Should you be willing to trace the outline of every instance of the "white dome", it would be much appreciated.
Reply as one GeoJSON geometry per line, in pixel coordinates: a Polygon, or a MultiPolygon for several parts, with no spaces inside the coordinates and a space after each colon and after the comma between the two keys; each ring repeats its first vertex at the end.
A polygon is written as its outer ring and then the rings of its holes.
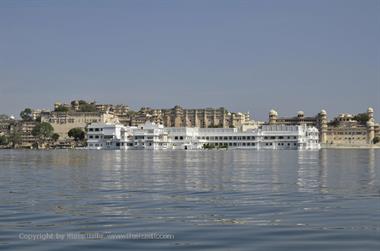
{"type": "Polygon", "coordinates": [[[320,112],[321,115],[327,115],[327,114],[326,110],[322,109],[320,112]]]}
{"type": "Polygon", "coordinates": [[[269,114],[273,116],[277,116],[279,114],[273,109],[271,109],[269,113],[269,114]]]}
{"type": "Polygon", "coordinates": [[[303,111],[298,111],[297,114],[298,115],[300,116],[301,114],[303,117],[304,113],[303,111]]]}
{"type": "Polygon", "coordinates": [[[369,113],[373,113],[374,111],[372,107],[369,107],[367,111],[369,113]]]}

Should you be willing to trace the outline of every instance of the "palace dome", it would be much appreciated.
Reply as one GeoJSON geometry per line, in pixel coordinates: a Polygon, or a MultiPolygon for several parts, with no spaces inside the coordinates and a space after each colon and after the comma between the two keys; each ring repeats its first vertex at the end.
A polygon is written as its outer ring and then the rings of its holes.
{"type": "Polygon", "coordinates": [[[273,109],[271,109],[269,113],[270,116],[276,116],[279,114],[273,109]]]}

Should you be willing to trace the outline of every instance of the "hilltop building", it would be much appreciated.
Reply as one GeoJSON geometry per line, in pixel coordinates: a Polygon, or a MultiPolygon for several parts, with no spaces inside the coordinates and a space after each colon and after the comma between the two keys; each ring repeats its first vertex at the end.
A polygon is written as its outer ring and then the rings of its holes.
{"type": "Polygon", "coordinates": [[[41,112],[41,122],[46,122],[50,123],[53,127],[55,133],[59,134],[61,139],[68,138],[68,131],[73,128],[82,128],[84,131],[88,124],[96,122],[102,122],[106,123],[113,122],[118,122],[117,117],[112,114],[96,112],[83,112],[70,111],[66,112],[41,112]]]}
{"type": "Polygon", "coordinates": [[[131,116],[130,126],[136,126],[147,121],[163,124],[166,127],[180,127],[219,128],[239,128],[245,125],[252,124],[249,113],[238,113],[228,112],[224,107],[218,108],[190,109],[186,109],[178,105],[170,109],[155,109],[143,107],[137,112],[131,116]]]}
{"type": "MultiPolygon", "coordinates": [[[[73,100],[70,104],[66,104],[58,102],[54,103],[54,112],[76,113],[77,117],[82,112],[96,112],[100,114],[111,114],[118,118],[121,123],[127,126],[136,126],[144,123],[148,121],[162,124],[167,127],[194,127],[207,128],[211,127],[224,128],[248,128],[257,127],[257,123],[251,120],[250,119],[250,113],[228,112],[224,107],[218,108],[186,109],[178,105],[173,108],[167,109],[155,109],[147,107],[143,107],[137,112],[133,111],[126,105],[98,104],[94,101],[92,102],[88,102],[81,100],[73,100]]],[[[41,112],[45,117],[49,112],[41,112]]]]}

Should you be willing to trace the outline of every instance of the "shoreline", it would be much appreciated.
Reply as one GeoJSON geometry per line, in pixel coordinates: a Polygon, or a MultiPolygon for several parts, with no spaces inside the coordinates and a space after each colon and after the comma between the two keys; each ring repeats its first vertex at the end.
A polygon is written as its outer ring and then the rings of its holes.
{"type": "MultiPolygon", "coordinates": [[[[147,150],[152,151],[222,151],[233,150],[256,151],[290,151],[317,151],[327,149],[380,149],[380,145],[370,146],[354,146],[334,145],[321,145],[321,149],[243,149],[239,148],[223,149],[190,149],[186,150],[182,149],[125,149],[121,151],[143,151],[147,150]]],[[[34,150],[32,151],[38,150],[42,151],[55,150],[89,150],[93,151],[94,150],[98,151],[102,150],[109,151],[120,151],[120,149],[92,149],[86,148],[80,147],[82,148],[45,148],[41,149],[31,148],[0,148],[0,152],[2,150],[34,150]]]]}
{"type": "Polygon", "coordinates": [[[339,145],[341,144],[333,145],[335,144],[331,145],[321,144],[321,149],[380,149],[380,145],[376,144],[378,145],[339,145]]]}

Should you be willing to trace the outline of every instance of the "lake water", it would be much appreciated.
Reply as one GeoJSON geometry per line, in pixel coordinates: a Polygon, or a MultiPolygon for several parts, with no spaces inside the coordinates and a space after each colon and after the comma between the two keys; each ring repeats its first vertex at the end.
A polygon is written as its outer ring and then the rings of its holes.
{"type": "Polygon", "coordinates": [[[102,151],[71,150],[29,151],[0,150],[0,249],[29,250],[124,250],[149,249],[168,250],[172,249],[195,250],[346,250],[380,250],[380,150],[329,150],[325,149],[320,151],[247,151],[243,150],[213,151],[102,151]]]}

